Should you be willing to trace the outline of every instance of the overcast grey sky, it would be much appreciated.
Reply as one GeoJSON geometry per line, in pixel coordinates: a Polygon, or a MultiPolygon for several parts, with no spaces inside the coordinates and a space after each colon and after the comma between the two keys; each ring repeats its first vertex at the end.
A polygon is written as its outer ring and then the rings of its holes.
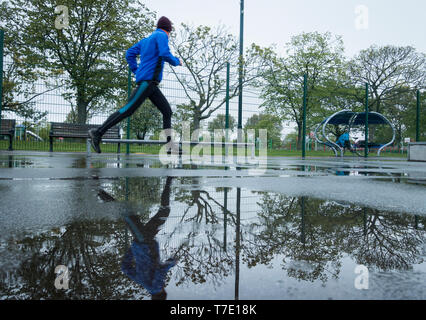
{"type": "MultiPolygon", "coordinates": [[[[253,42],[264,47],[275,44],[280,51],[291,37],[300,33],[313,31],[324,32],[328,31],[342,36],[346,50],[346,55],[350,57],[373,44],[382,45],[390,44],[401,46],[409,45],[414,46],[418,51],[426,52],[426,0],[276,0],[245,0],[245,46],[253,42]],[[368,7],[368,29],[357,29],[356,21],[361,22],[360,14],[356,14],[356,8],[361,5],[368,7]]],[[[164,15],[170,18],[177,28],[181,22],[214,26],[221,23],[229,27],[229,31],[237,36],[239,35],[239,14],[240,0],[142,0],[150,10],[156,11],[158,17],[164,15]]]]}

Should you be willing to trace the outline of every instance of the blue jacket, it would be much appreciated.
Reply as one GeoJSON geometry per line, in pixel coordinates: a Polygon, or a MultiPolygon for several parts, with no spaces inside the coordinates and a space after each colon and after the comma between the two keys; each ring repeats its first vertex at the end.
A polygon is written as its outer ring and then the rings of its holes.
{"type": "Polygon", "coordinates": [[[141,40],[126,51],[126,59],[132,72],[136,75],[136,82],[155,80],[159,82],[162,80],[163,75],[164,61],[174,66],[178,66],[180,63],[179,59],[171,54],[168,43],[168,35],[163,29],[157,29],[148,37],[141,40]],[[153,79],[155,71],[159,58],[162,58],[161,69],[157,79],[153,79]],[[139,54],[140,58],[140,63],[138,67],[136,58],[139,54]]]}
{"type": "MultiPolygon", "coordinates": [[[[124,274],[125,274],[132,280],[144,287],[151,294],[155,294],[161,291],[165,284],[166,276],[168,272],[176,263],[173,259],[168,259],[166,263],[162,263],[154,258],[152,252],[147,244],[134,241],[123,259],[121,268],[124,274]]],[[[155,244],[155,248],[157,255],[159,250],[157,241],[155,244]]]]}

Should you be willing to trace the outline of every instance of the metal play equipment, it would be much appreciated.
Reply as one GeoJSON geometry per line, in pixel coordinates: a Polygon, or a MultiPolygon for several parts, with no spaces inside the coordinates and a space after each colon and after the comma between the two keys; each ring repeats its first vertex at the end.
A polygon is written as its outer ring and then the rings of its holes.
{"type": "MultiPolygon", "coordinates": [[[[350,134],[351,128],[354,126],[366,124],[366,112],[354,112],[350,110],[343,110],[335,113],[321,122],[316,128],[314,134],[316,141],[331,148],[337,157],[340,152],[340,157],[343,157],[344,147],[342,147],[335,142],[329,139],[326,133],[326,127],[328,124],[335,125],[346,125],[346,133],[350,134]],[[322,137],[319,137],[319,129],[322,137]]],[[[393,144],[395,140],[396,134],[395,128],[387,118],[381,114],[376,112],[368,112],[368,124],[388,124],[392,130],[392,138],[390,142],[378,146],[378,150],[377,155],[380,156],[381,151],[385,148],[393,144]]],[[[367,148],[371,143],[365,143],[367,148]]],[[[355,150],[354,145],[351,149],[355,150]]]]}

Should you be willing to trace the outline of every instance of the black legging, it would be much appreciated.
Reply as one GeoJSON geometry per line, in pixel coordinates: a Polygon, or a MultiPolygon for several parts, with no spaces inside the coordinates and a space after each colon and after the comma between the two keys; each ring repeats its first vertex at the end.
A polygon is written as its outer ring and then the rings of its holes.
{"type": "MultiPolygon", "coordinates": [[[[170,213],[170,200],[171,186],[173,178],[167,176],[166,181],[161,197],[160,207],[155,215],[145,224],[140,221],[140,217],[134,214],[129,215],[128,217],[133,223],[143,237],[143,241],[146,243],[151,243],[159,231],[161,226],[164,224],[170,213]]],[[[136,241],[142,240],[138,238],[135,231],[130,226],[130,229],[134,236],[136,241]]]]}
{"type": "Polygon", "coordinates": [[[118,111],[112,114],[97,130],[98,134],[104,135],[106,131],[126,118],[132,115],[142,104],[148,97],[154,105],[159,109],[163,116],[163,129],[171,129],[171,123],[172,111],[170,105],[158,87],[158,82],[154,81],[141,81],[133,91],[127,104],[118,111]]]}

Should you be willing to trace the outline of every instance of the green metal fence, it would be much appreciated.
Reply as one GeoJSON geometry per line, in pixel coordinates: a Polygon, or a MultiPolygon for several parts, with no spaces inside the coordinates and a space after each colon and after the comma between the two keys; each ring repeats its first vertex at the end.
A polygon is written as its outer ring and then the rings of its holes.
{"type": "MultiPolygon", "coordinates": [[[[42,80],[30,84],[33,88],[29,95],[34,98],[27,104],[40,113],[46,113],[39,121],[29,117],[24,117],[4,109],[1,115],[5,119],[15,119],[17,124],[13,146],[15,150],[26,150],[49,151],[49,134],[51,122],[73,122],[70,119],[75,111],[75,102],[68,96],[74,92],[65,89],[61,85],[69,79],[64,75],[58,75],[54,79],[50,79],[46,82],[42,80]]],[[[175,116],[177,105],[190,104],[184,89],[177,79],[171,68],[167,66],[164,72],[164,77],[160,87],[171,105],[175,116]]],[[[110,103],[94,114],[89,114],[87,124],[101,124],[113,112],[122,106],[127,100],[135,86],[134,76],[129,73],[127,88],[123,87],[121,91],[117,93],[117,100],[121,101],[122,105],[110,103]]],[[[252,88],[247,90],[244,94],[245,99],[243,117],[244,124],[249,117],[260,112],[259,107],[261,102],[259,89],[252,88]]],[[[54,138],[54,151],[64,152],[73,151],[83,152],[87,149],[84,139],[61,138],[54,138]]],[[[234,97],[216,111],[207,119],[201,123],[202,129],[207,129],[208,122],[220,114],[228,114],[237,120],[238,115],[238,97],[234,97]]],[[[137,152],[146,153],[157,152],[161,146],[133,144],[121,149],[123,153],[128,152],[133,153],[137,152]]],[[[138,139],[136,133],[130,130],[131,117],[120,124],[122,138],[138,139]]],[[[22,103],[28,100],[28,95],[15,95],[13,98],[16,103],[22,103]]],[[[7,150],[8,142],[0,136],[0,150],[7,150]]],[[[112,145],[104,145],[102,149],[106,152],[115,152],[116,147],[112,145]]],[[[158,139],[158,135],[153,129],[144,139],[158,139]]],[[[181,68],[177,70],[180,77],[191,75],[187,70],[181,68]]],[[[223,93],[216,98],[218,104],[227,97],[225,87],[223,93]]],[[[10,67],[10,61],[4,61],[5,70],[10,67]]],[[[221,77],[225,80],[227,75],[226,70],[221,77]]],[[[228,73],[228,77],[236,77],[236,74],[228,73]]],[[[173,122],[180,121],[176,117],[172,117],[173,122]]],[[[157,129],[162,128],[160,124],[157,129]]]]}
{"type": "MultiPolygon", "coordinates": [[[[13,71],[13,61],[3,56],[3,30],[0,30],[0,97],[0,119],[16,119],[16,125],[13,146],[15,150],[26,150],[49,151],[49,135],[51,122],[72,122],[75,114],[75,101],[72,97],[73,91],[66,89],[65,83],[70,80],[62,73],[50,78],[32,82],[20,83],[21,90],[12,94],[4,90],[3,85],[7,79],[4,75],[10,75],[13,71]],[[37,114],[22,115],[11,111],[7,104],[12,102],[19,105],[25,105],[34,110],[37,114]]],[[[243,106],[239,105],[241,100],[237,93],[233,98],[227,99],[232,89],[229,85],[229,79],[239,79],[238,67],[228,65],[219,76],[225,82],[221,93],[216,98],[215,103],[219,104],[227,100],[211,117],[201,123],[202,128],[207,129],[208,122],[218,114],[227,115],[224,127],[230,126],[229,117],[239,120],[241,110],[241,121],[244,126],[248,119],[262,110],[261,88],[244,87],[243,98],[243,106]],[[235,69],[234,73],[230,72],[231,67],[235,69]]],[[[87,124],[100,124],[113,112],[125,104],[134,86],[134,78],[131,73],[126,70],[123,74],[124,83],[122,88],[116,92],[116,100],[104,103],[99,103],[100,108],[95,112],[89,112],[87,124]]],[[[176,112],[179,105],[190,104],[190,100],[187,95],[188,89],[179,82],[169,66],[166,66],[163,80],[160,87],[170,103],[174,112],[173,123],[181,121],[177,116],[176,112]]],[[[303,128],[302,157],[314,151],[326,153],[332,155],[330,149],[315,145],[309,138],[309,133],[314,129],[306,126],[310,116],[306,114],[307,85],[309,78],[305,75],[305,81],[300,90],[304,92],[303,99],[303,128]]],[[[425,106],[420,102],[424,95],[417,90],[415,113],[412,123],[404,125],[408,127],[415,127],[415,135],[411,140],[422,141],[425,135],[424,120],[421,110],[425,106]]],[[[63,152],[74,151],[84,152],[87,148],[84,139],[62,138],[54,138],[54,150],[63,152]]],[[[135,153],[156,153],[161,147],[157,145],[142,145],[132,144],[122,148],[120,152],[135,153]]],[[[138,138],[136,132],[131,130],[132,117],[121,123],[121,137],[133,139],[138,138]]],[[[268,149],[278,151],[282,150],[300,153],[297,149],[297,141],[284,142],[279,146],[268,143],[268,149]]],[[[399,141],[394,145],[384,151],[395,154],[404,152],[399,141]]],[[[174,69],[179,77],[190,77],[190,72],[181,67],[174,69]]],[[[7,150],[9,144],[6,136],[0,136],[0,150],[7,150]]],[[[289,122],[284,122],[284,132],[289,133],[294,130],[295,125],[289,122]]],[[[103,152],[116,152],[116,145],[103,145],[103,152]]],[[[158,134],[152,129],[144,139],[158,139],[158,134]]],[[[368,88],[366,88],[365,99],[365,107],[368,108],[368,88]]],[[[236,129],[231,138],[236,140],[236,129]]],[[[364,130],[368,137],[368,125],[364,130]]],[[[198,100],[194,92],[192,99],[198,100]]],[[[368,149],[364,155],[368,157],[368,149]]]]}

